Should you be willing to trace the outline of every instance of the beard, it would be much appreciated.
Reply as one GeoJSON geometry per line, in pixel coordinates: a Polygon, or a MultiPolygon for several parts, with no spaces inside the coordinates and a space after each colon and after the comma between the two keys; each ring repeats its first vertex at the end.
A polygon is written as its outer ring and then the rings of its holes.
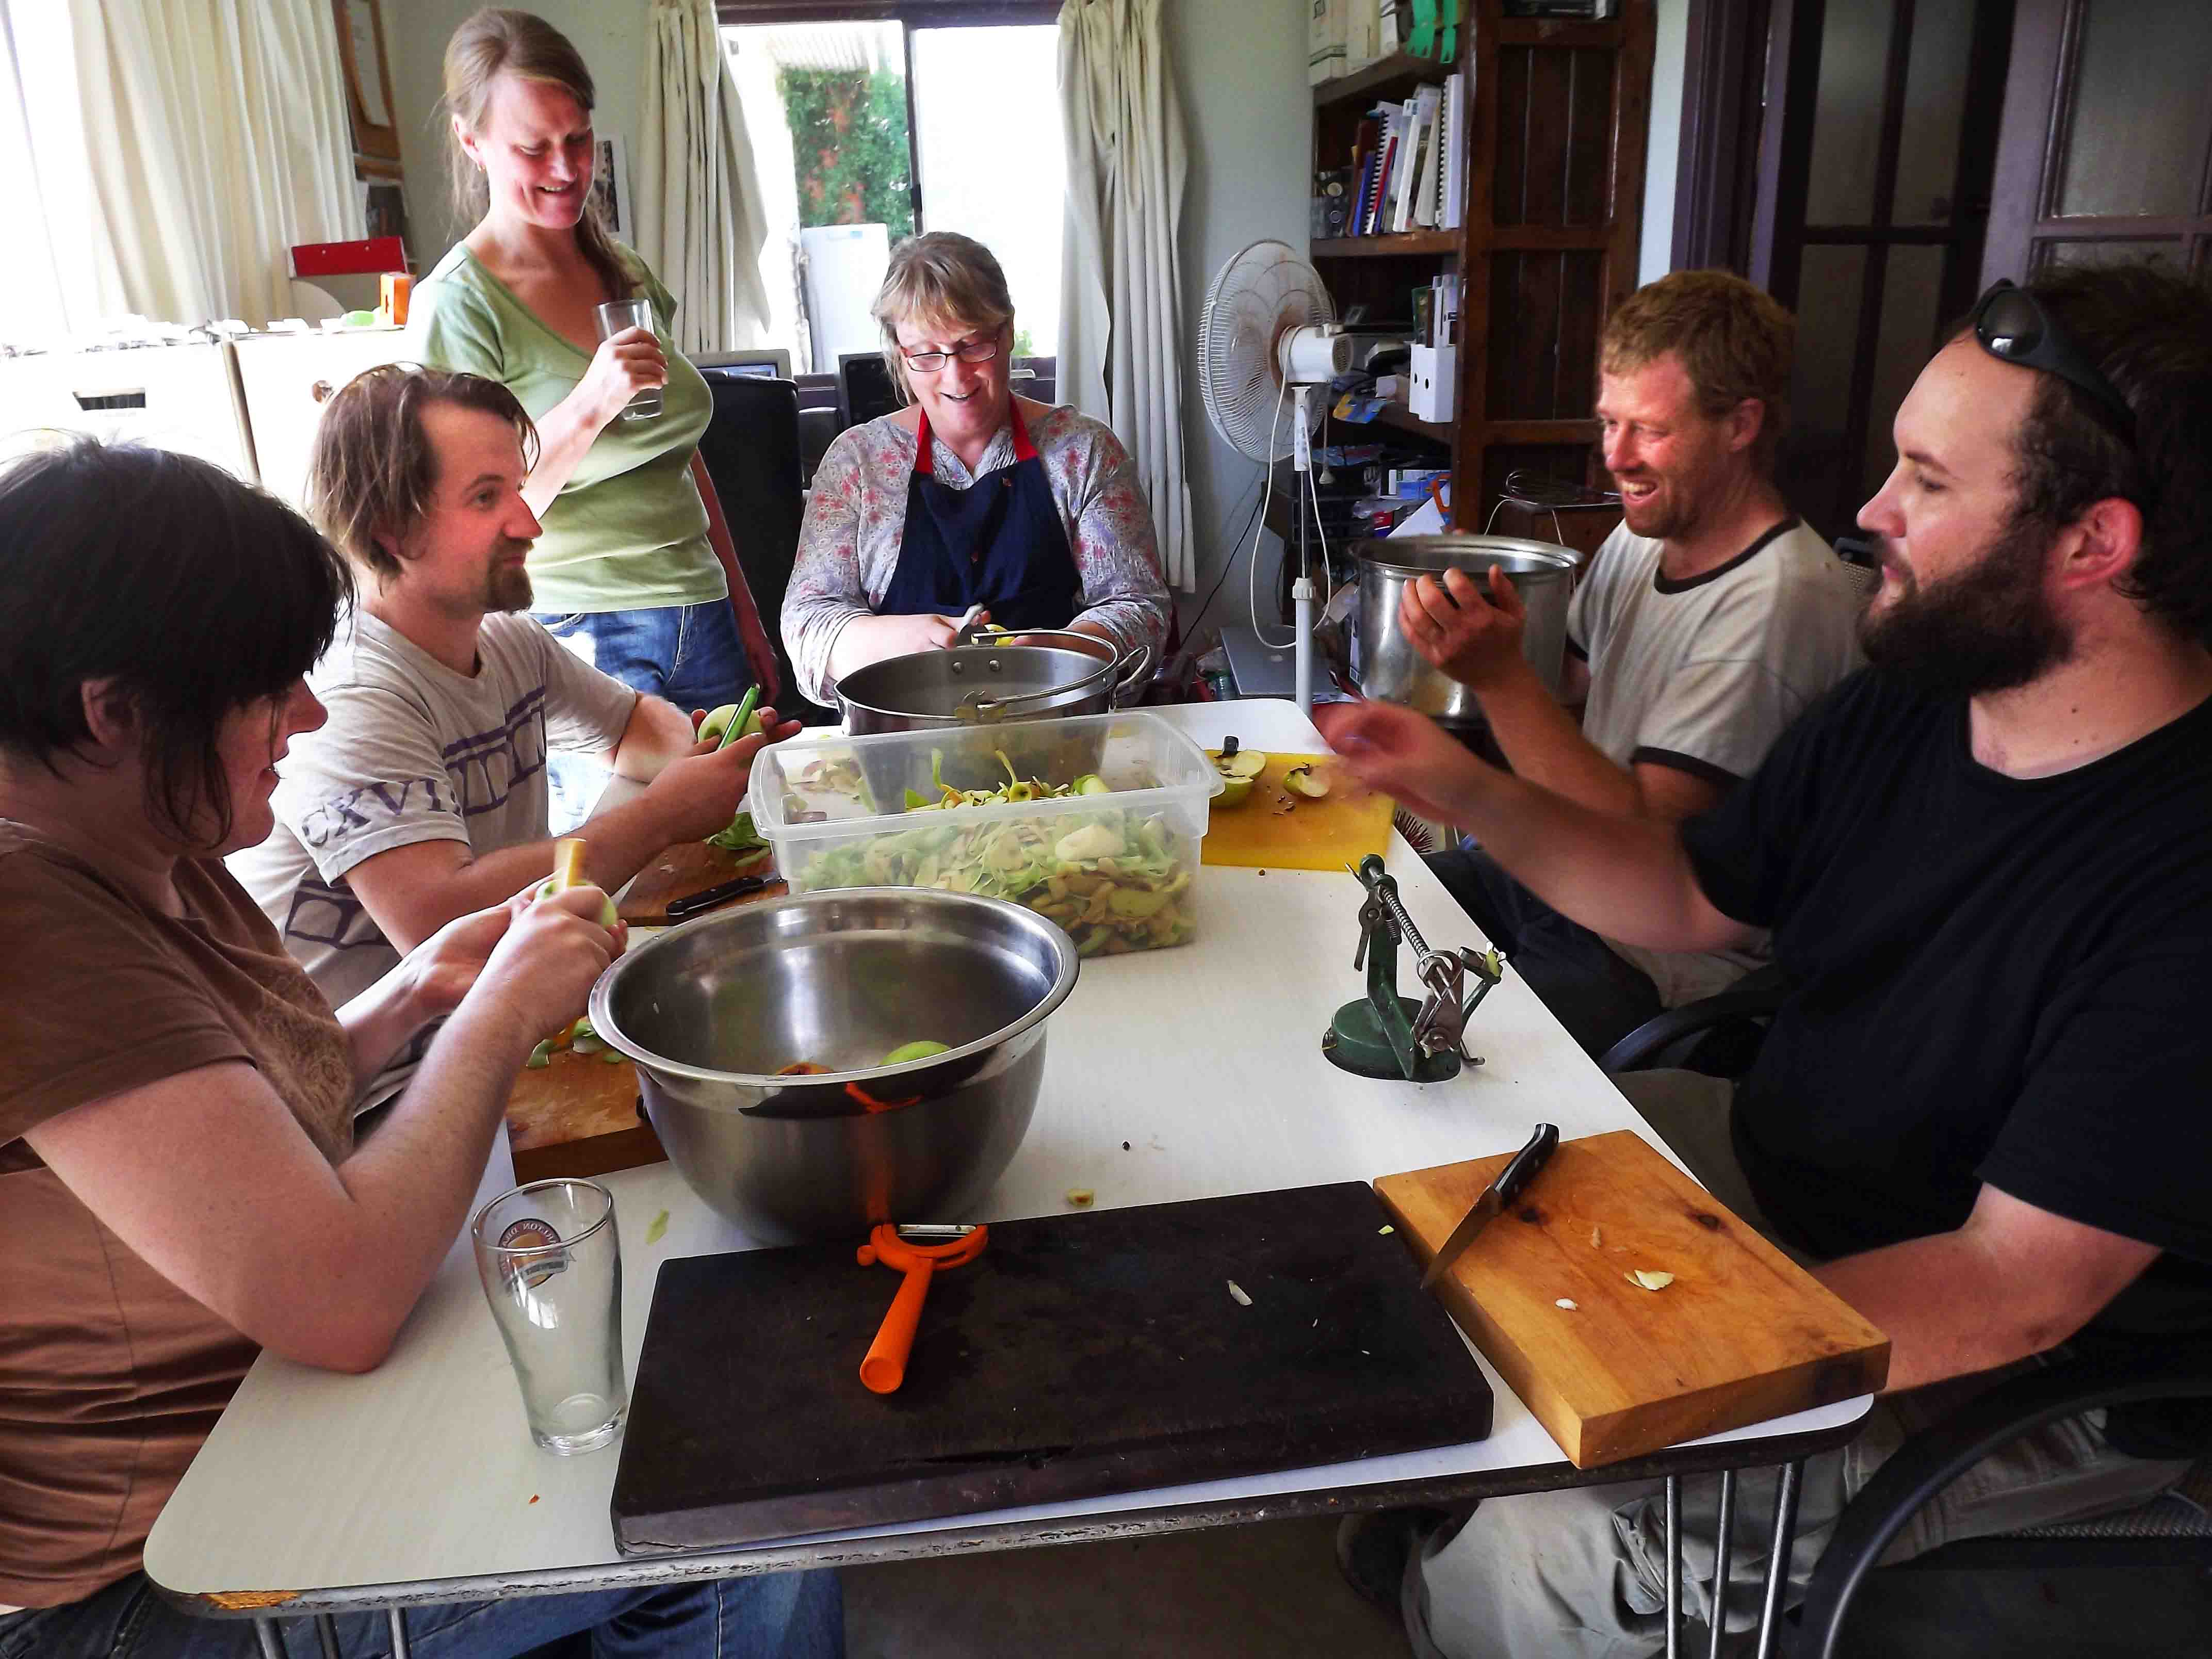
{"type": "Polygon", "coordinates": [[[2054,610],[2043,581],[2043,568],[2055,532],[2036,522],[2015,520],[1969,568],[1922,588],[1911,574],[1885,559],[1886,567],[1899,570],[1904,586],[1887,608],[1869,610],[1861,623],[1861,643],[1869,662],[1930,696],[1969,697],[2006,690],[2028,684],[2072,655],[2073,633],[2054,610]]]}
{"type": "MultiPolygon", "coordinates": [[[[487,613],[524,611],[530,608],[533,597],[533,589],[526,566],[495,563],[487,579],[483,608],[487,613]]],[[[504,538],[496,555],[502,561],[514,554],[526,552],[532,543],[504,538]]]]}

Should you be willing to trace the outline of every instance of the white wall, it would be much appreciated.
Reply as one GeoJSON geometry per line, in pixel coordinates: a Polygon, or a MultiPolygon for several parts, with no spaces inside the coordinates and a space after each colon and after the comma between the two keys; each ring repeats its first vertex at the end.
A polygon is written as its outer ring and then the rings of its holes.
{"type": "MultiPolygon", "coordinates": [[[[1260,468],[1219,440],[1206,420],[1190,354],[1207,288],[1219,265],[1251,242],[1269,237],[1286,242],[1303,258],[1307,246],[1312,106],[1305,76],[1309,0],[1168,0],[1164,9],[1167,53],[1187,124],[1190,155],[1181,241],[1187,459],[1198,541],[1199,594],[1219,574],[1243,511],[1224,529],[1221,522],[1260,475],[1260,468]]],[[[1240,572],[1215,603],[1208,624],[1244,617],[1243,574],[1240,572]]],[[[1263,594],[1280,550],[1274,537],[1262,536],[1263,594]]]]}
{"type": "Polygon", "coordinates": [[[1669,270],[1686,64],[1687,0],[1656,0],[1656,31],[1638,281],[1647,283],[1669,270]]]}
{"type": "MultiPolygon", "coordinates": [[[[443,123],[437,108],[442,94],[442,62],[446,44],[458,25],[477,9],[481,0],[384,0],[381,9],[401,142],[410,226],[410,252],[425,272],[469,227],[456,222],[449,207],[443,123]]],[[[598,100],[593,125],[601,136],[623,136],[635,173],[650,0],[527,0],[527,9],[545,18],[576,45],[593,77],[598,100]]]]}

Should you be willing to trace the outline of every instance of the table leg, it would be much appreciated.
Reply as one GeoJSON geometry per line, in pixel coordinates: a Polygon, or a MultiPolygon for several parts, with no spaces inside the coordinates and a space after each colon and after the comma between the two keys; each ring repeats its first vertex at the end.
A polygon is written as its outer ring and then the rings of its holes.
{"type": "Polygon", "coordinates": [[[1803,1463],[1802,1460],[1784,1465],[1777,1493],[1773,1532],[1756,1659],[1771,1659],[1776,1651],[1790,1555],[1794,1540],[1803,1463]]]}
{"type": "Polygon", "coordinates": [[[275,1620],[268,1617],[257,1617],[252,1621],[262,1659],[288,1659],[275,1620]]]}
{"type": "Polygon", "coordinates": [[[392,1659],[410,1659],[410,1651],[404,1621],[404,1610],[397,1606],[387,1610],[392,1643],[392,1659]]]}
{"type": "Polygon", "coordinates": [[[1731,1547],[1733,1516],[1735,1495],[1735,1471],[1725,1469],[1721,1475],[1715,1567],[1711,1589],[1709,1659],[1720,1659],[1725,1622],[1724,1608],[1731,1547]]]}
{"type": "Polygon", "coordinates": [[[1665,1659],[1680,1659],[1681,1552],[1680,1476],[1668,1475],[1664,1483],[1665,1527],[1668,1564],[1665,1598],[1665,1659]]]}
{"type": "Polygon", "coordinates": [[[342,1659],[334,1615],[326,1613],[313,1614],[313,1621],[324,1659],[342,1659]]]}

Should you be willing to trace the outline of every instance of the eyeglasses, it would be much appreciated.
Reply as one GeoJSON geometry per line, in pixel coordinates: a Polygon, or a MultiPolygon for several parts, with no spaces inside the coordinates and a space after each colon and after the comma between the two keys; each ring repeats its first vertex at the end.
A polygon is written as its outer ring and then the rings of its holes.
{"type": "Polygon", "coordinates": [[[2030,291],[2002,279],[1978,299],[1972,314],[1972,329],[1980,346],[2004,362],[2053,374],[2087,394],[2114,422],[2119,436],[2132,447],[2136,438],[2135,416],[2120,393],[2030,291]]]}
{"type": "Polygon", "coordinates": [[[910,354],[901,352],[908,368],[918,373],[933,373],[941,369],[956,355],[962,362],[976,364],[990,361],[998,355],[1000,348],[997,337],[986,340],[974,340],[957,344],[952,352],[935,351],[910,354]]]}

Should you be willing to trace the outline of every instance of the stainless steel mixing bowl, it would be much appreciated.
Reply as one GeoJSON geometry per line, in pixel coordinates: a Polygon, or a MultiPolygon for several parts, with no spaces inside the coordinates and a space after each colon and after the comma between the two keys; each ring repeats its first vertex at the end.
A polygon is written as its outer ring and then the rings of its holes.
{"type": "Polygon", "coordinates": [[[1045,1021],[1073,989],[1079,966],[1073,942],[1053,922],[1007,902],[929,890],[856,888],[721,910],[653,939],[614,963],[594,987],[588,1008],[593,1028],[608,1044],[637,1062],[647,1115],[673,1164],[700,1198],[759,1240],[782,1243],[859,1236],[878,1222],[953,1219],[981,1199],[1018,1150],[1036,1103],[1045,1053],[1045,1021]],[[950,1044],[948,1053],[890,1067],[878,1063],[894,1048],[925,1039],[950,1044]],[[830,1067],[820,1076],[775,1076],[794,1061],[830,1067]]]}

